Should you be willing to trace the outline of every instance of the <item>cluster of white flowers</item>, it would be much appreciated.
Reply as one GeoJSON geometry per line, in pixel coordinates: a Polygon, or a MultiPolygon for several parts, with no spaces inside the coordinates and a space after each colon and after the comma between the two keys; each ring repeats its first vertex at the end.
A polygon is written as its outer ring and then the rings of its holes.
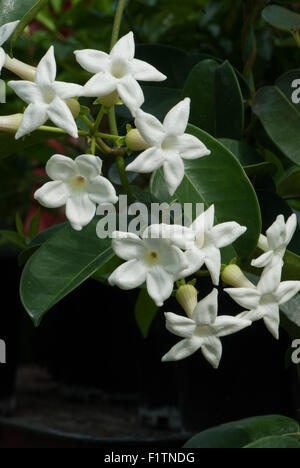
{"type": "MultiPolygon", "coordinates": [[[[188,317],[179,316],[172,313],[165,313],[167,330],[184,339],[177,344],[163,357],[163,361],[171,361],[183,359],[191,355],[200,348],[204,356],[213,367],[218,368],[222,354],[222,348],[220,337],[235,333],[249,326],[255,321],[263,319],[267,328],[275,338],[279,339],[279,331],[280,319],[279,306],[287,302],[300,291],[300,281],[287,281],[281,282],[281,276],[284,263],[283,259],[287,247],[296,231],[297,223],[296,215],[292,215],[286,222],[281,214],[267,232],[267,237],[261,235],[259,245],[265,253],[260,257],[252,262],[252,266],[264,268],[257,286],[250,282],[237,267],[233,267],[233,283],[244,287],[228,288],[224,290],[240,305],[248,310],[235,317],[217,316],[218,306],[218,292],[215,288],[212,293],[197,304],[197,291],[191,286],[183,286],[178,294],[182,294],[181,302],[188,317]]],[[[231,273],[227,273],[228,279],[231,273]]]]}
{"type": "MultiPolygon", "coordinates": [[[[210,150],[197,138],[186,133],[190,112],[190,99],[186,98],[174,107],[166,116],[163,123],[141,109],[144,102],[144,94],[138,81],[163,81],[167,77],[147,63],[136,59],[133,33],[131,32],[118,41],[109,54],[94,49],[75,51],[76,60],[82,67],[93,75],[84,86],[56,81],[57,72],[53,46],[52,45],[29,78],[35,81],[9,81],[9,85],[28,106],[23,114],[15,136],[16,140],[38,129],[50,119],[59,129],[78,139],[78,129],[68,101],[82,97],[96,97],[105,107],[114,105],[120,100],[127,106],[135,120],[141,154],[125,170],[143,173],[150,173],[162,167],[168,191],[172,197],[184,178],[184,159],[195,159],[210,155],[210,150]]],[[[183,359],[201,348],[203,355],[216,369],[219,365],[222,353],[221,337],[237,332],[251,325],[253,321],[263,319],[270,332],[277,338],[279,333],[279,307],[300,291],[300,281],[281,282],[285,251],[296,229],[297,221],[295,214],[286,222],[281,215],[267,232],[267,237],[260,236],[259,246],[265,253],[251,263],[255,268],[264,268],[257,287],[245,278],[234,288],[227,288],[226,292],[240,305],[247,310],[236,317],[218,315],[218,292],[216,288],[205,298],[198,302],[197,290],[190,285],[181,286],[187,296],[187,301],[179,299],[188,317],[166,313],[166,322],[168,330],[184,339],[177,344],[163,357],[164,361],[183,359]]],[[[113,233],[112,247],[116,255],[126,261],[110,275],[109,283],[125,290],[137,288],[145,283],[150,296],[160,308],[172,294],[175,282],[196,274],[205,264],[215,288],[219,285],[221,270],[221,249],[234,243],[248,229],[233,221],[215,225],[215,208],[213,204],[188,227],[176,225],[156,224],[145,229],[141,237],[131,233],[117,231],[113,233]]],[[[101,176],[102,162],[99,157],[89,154],[80,155],[75,160],[56,153],[45,166],[48,175],[52,180],[35,192],[35,198],[45,207],[56,208],[66,205],[66,216],[75,230],[80,230],[94,218],[97,206],[108,203],[116,204],[118,200],[115,189],[109,180],[101,176]]],[[[4,43],[13,32],[19,22],[14,22],[0,27],[0,45],[4,43]]],[[[0,46],[0,72],[8,59],[0,46]]]]}

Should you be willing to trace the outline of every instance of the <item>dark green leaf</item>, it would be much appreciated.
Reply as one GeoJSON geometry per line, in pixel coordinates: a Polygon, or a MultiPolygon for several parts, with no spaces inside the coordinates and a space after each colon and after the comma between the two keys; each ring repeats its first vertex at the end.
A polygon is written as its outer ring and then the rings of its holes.
{"type": "Polygon", "coordinates": [[[94,219],[90,225],[79,232],[75,231],[68,225],[62,228],[50,237],[33,255],[26,264],[22,275],[20,287],[20,293],[22,302],[26,310],[36,325],[38,325],[45,313],[65,296],[94,274],[101,266],[114,256],[111,246],[111,239],[100,240],[96,235],[96,224],[99,219],[94,219]]]}
{"type": "Polygon", "coordinates": [[[292,11],[277,5],[270,5],[263,10],[262,15],[264,20],[273,27],[280,30],[285,31],[298,31],[300,28],[300,15],[292,11]]]}
{"type": "Polygon", "coordinates": [[[147,338],[151,324],[155,317],[159,309],[153,301],[148,294],[147,290],[142,289],[139,294],[136,304],[135,309],[135,315],[136,321],[141,332],[144,338],[147,338]]]}
{"type": "Polygon", "coordinates": [[[300,449],[300,442],[296,439],[291,437],[287,437],[271,436],[270,437],[266,437],[259,440],[250,444],[243,448],[250,449],[265,449],[269,448],[278,449],[289,449],[291,448],[296,449],[300,449]]]}
{"type": "Polygon", "coordinates": [[[173,197],[169,196],[161,169],[154,174],[151,183],[151,191],[158,200],[169,202],[175,199],[182,204],[187,203],[203,203],[206,208],[215,203],[216,213],[216,219],[217,223],[235,221],[248,228],[247,232],[235,244],[236,252],[231,251],[232,257],[225,259],[229,261],[237,254],[245,259],[251,255],[257,244],[258,238],[261,232],[261,219],[259,207],[255,192],[241,165],[230,151],[219,142],[202,130],[190,125],[188,128],[188,132],[199,138],[213,153],[209,156],[191,161],[185,160],[185,178],[173,197]]]}
{"type": "Polygon", "coordinates": [[[300,164],[300,154],[299,150],[300,142],[300,103],[294,103],[292,100],[294,90],[291,86],[295,79],[300,79],[300,71],[296,70],[287,73],[278,79],[275,86],[267,86],[260,89],[256,94],[253,100],[253,112],[257,115],[264,127],[267,133],[271,139],[284,154],[288,158],[296,164],[300,164]]]}
{"type": "Polygon", "coordinates": [[[40,209],[38,209],[32,218],[30,222],[28,233],[30,239],[34,238],[38,233],[40,221],[40,209]]]}
{"type": "Polygon", "coordinates": [[[22,249],[26,248],[26,244],[24,240],[24,237],[19,234],[18,232],[5,230],[0,230],[0,236],[5,239],[5,241],[22,249]]]}
{"type": "Polygon", "coordinates": [[[49,0],[39,0],[29,9],[31,10],[27,11],[20,21],[11,38],[10,45],[11,50],[11,54],[12,54],[12,50],[15,42],[19,36],[24,30],[27,25],[34,19],[35,19],[38,14],[49,2],[49,0]]]}
{"type": "Polygon", "coordinates": [[[287,199],[300,198],[300,168],[296,166],[292,166],[294,167],[289,168],[279,180],[277,184],[277,189],[278,193],[282,198],[287,199]]]}
{"type": "Polygon", "coordinates": [[[253,443],[269,437],[279,436],[284,437],[299,432],[299,424],[291,419],[283,416],[272,415],[270,416],[260,416],[229,423],[202,432],[191,439],[185,446],[185,448],[243,448],[253,443]]]}
{"type": "Polygon", "coordinates": [[[21,20],[26,13],[37,3],[37,0],[0,0],[0,26],[7,23],[12,21],[21,20]]]}

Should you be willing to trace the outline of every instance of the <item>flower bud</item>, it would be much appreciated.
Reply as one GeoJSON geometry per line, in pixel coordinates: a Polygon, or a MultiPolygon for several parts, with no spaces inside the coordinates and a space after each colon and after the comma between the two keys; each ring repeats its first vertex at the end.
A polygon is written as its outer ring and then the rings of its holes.
{"type": "Polygon", "coordinates": [[[125,140],[126,145],[130,150],[135,151],[142,151],[148,148],[149,148],[149,146],[142,137],[137,129],[131,129],[127,134],[125,140]]]}
{"type": "Polygon", "coordinates": [[[34,81],[36,70],[36,68],[22,62],[14,58],[13,59],[6,55],[6,60],[4,66],[4,67],[20,77],[21,78],[28,81],[34,81]]]}
{"type": "Polygon", "coordinates": [[[108,108],[110,108],[118,103],[120,98],[119,99],[119,95],[117,91],[115,91],[110,94],[105,96],[102,96],[97,99],[97,102],[108,108]]]}
{"type": "Polygon", "coordinates": [[[198,301],[198,293],[197,289],[193,286],[189,284],[185,284],[187,285],[180,286],[176,293],[176,298],[178,302],[182,307],[186,313],[188,317],[190,317],[191,318],[194,311],[197,305],[198,301]]]}
{"type": "Polygon", "coordinates": [[[23,117],[23,114],[13,114],[15,115],[4,116],[0,116],[0,131],[2,131],[10,133],[16,133],[20,125],[21,121],[23,117]]]}
{"type": "Polygon", "coordinates": [[[255,287],[247,278],[243,273],[241,269],[236,265],[228,265],[223,271],[221,276],[224,283],[227,285],[238,288],[254,288],[255,290],[255,287]]]}
{"type": "Polygon", "coordinates": [[[80,113],[80,106],[79,102],[75,99],[71,98],[67,99],[65,99],[65,101],[71,112],[75,120],[79,115],[80,113]]]}

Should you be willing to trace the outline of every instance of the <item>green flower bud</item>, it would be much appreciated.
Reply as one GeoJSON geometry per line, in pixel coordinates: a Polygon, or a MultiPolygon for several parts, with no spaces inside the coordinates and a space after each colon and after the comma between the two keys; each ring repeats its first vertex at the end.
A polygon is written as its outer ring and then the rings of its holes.
{"type": "Polygon", "coordinates": [[[79,103],[76,99],[71,98],[64,100],[71,111],[72,114],[75,119],[79,116],[81,108],[79,103]]]}
{"type": "Polygon", "coordinates": [[[236,265],[228,265],[223,271],[221,275],[222,281],[227,285],[232,287],[241,288],[254,288],[255,290],[255,286],[249,281],[240,268],[236,265]]]}
{"type": "Polygon", "coordinates": [[[23,115],[24,114],[16,114],[12,115],[6,116],[1,116],[0,119],[0,131],[11,133],[16,133],[20,125],[23,115]]]}
{"type": "Polygon", "coordinates": [[[142,137],[137,129],[132,129],[127,133],[125,141],[126,145],[130,150],[135,151],[142,151],[148,148],[149,148],[149,146],[142,137]]]}
{"type": "Polygon", "coordinates": [[[196,288],[190,284],[185,284],[187,285],[180,286],[176,293],[176,298],[178,302],[182,307],[186,313],[188,317],[190,317],[191,318],[194,311],[197,305],[198,301],[198,292],[196,288]]]}

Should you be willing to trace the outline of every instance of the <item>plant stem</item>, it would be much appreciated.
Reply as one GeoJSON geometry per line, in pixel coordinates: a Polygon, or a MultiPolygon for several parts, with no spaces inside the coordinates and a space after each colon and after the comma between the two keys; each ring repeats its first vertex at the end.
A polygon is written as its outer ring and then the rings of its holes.
{"type": "Polygon", "coordinates": [[[104,106],[102,105],[100,109],[94,125],[93,128],[93,134],[97,134],[96,133],[98,130],[104,116],[106,112],[106,110],[104,106]]]}
{"type": "Polygon", "coordinates": [[[126,3],[127,0],[119,0],[119,1],[114,21],[113,29],[111,41],[111,50],[117,42],[118,41],[121,24],[124,11],[126,3]]]}
{"type": "MultiPolygon", "coordinates": [[[[56,127],[46,126],[42,126],[37,129],[39,131],[41,131],[55,133],[59,134],[68,135],[69,135],[68,132],[56,127]]],[[[78,133],[79,136],[89,136],[89,133],[85,131],[79,130],[78,133]]]]}
{"type": "Polygon", "coordinates": [[[91,148],[91,154],[94,155],[95,155],[96,149],[96,138],[94,137],[92,137],[91,148]]]}
{"type": "Polygon", "coordinates": [[[94,127],[93,121],[92,123],[89,119],[90,118],[88,118],[84,115],[83,115],[79,118],[81,118],[84,123],[85,121],[85,123],[89,128],[90,129],[92,130],[94,127]]]}
{"type": "Polygon", "coordinates": [[[116,140],[120,137],[119,136],[108,134],[100,132],[98,132],[94,134],[96,135],[94,136],[110,140],[116,140]]]}

